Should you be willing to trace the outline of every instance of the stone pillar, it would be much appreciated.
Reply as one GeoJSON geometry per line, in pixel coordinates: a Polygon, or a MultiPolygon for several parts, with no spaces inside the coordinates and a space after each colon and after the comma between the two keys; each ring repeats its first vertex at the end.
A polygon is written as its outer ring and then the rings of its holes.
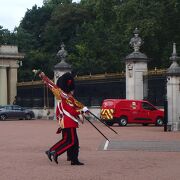
{"type": "Polygon", "coordinates": [[[126,70],[126,99],[135,99],[140,100],[146,98],[147,98],[147,81],[144,81],[144,76],[147,75],[148,70],[147,69],[147,63],[148,59],[147,56],[139,51],[140,47],[142,44],[143,43],[141,39],[138,35],[139,32],[137,28],[136,28],[134,32],[134,36],[135,37],[131,38],[130,45],[133,47],[134,51],[125,58],[126,70]]]}
{"type": "Polygon", "coordinates": [[[18,51],[18,50],[17,46],[1,45],[0,48],[0,105],[11,104],[12,104],[14,100],[17,93],[17,86],[16,88],[17,80],[17,70],[19,66],[19,63],[22,58],[24,58],[24,55],[20,54],[18,51]]]}
{"type": "MultiPolygon", "coordinates": [[[[58,51],[57,56],[60,60],[60,63],[56,64],[54,67],[54,81],[56,85],[56,81],[57,83],[58,78],[67,72],[71,72],[72,68],[71,69],[71,65],[66,62],[66,59],[68,55],[67,51],[64,48],[65,46],[62,42],[61,49],[58,51]]],[[[55,99],[55,106],[54,104],[55,109],[54,111],[55,113],[57,102],[56,97],[55,99]]],[[[55,120],[55,117],[54,118],[55,120]]]]}
{"type": "Polygon", "coordinates": [[[16,88],[17,80],[17,67],[13,67],[9,69],[8,72],[8,78],[9,76],[8,85],[8,95],[9,93],[8,100],[9,104],[13,104],[13,100],[14,101],[17,94],[17,86],[16,88]]]}
{"type": "Polygon", "coordinates": [[[174,42],[173,47],[173,52],[171,57],[169,59],[173,61],[170,67],[168,68],[167,73],[167,92],[168,110],[168,122],[167,126],[169,131],[179,131],[180,129],[180,107],[179,109],[180,103],[180,68],[177,62],[178,59],[180,59],[177,55],[176,52],[176,45],[174,42]]]}
{"type": "Polygon", "coordinates": [[[8,101],[7,92],[7,67],[5,66],[0,65],[0,105],[6,105],[8,101]]]}

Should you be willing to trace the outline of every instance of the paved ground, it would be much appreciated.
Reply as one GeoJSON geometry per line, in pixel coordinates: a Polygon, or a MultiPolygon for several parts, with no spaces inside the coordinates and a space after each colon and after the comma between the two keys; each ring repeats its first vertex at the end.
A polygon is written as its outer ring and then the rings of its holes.
{"type": "Polygon", "coordinates": [[[71,166],[69,162],[66,161],[66,154],[63,154],[59,159],[59,163],[57,166],[54,162],[50,162],[45,155],[44,152],[60,138],[55,133],[57,126],[56,122],[51,120],[36,120],[24,121],[0,121],[0,180],[73,180],[180,180],[180,132],[164,132],[162,127],[149,126],[145,127],[140,125],[123,127],[114,126],[113,128],[118,131],[119,135],[115,134],[102,124],[95,122],[94,123],[110,140],[110,144],[107,144],[103,137],[87,122],[78,129],[80,144],[80,160],[85,163],[85,166],[71,166]]]}

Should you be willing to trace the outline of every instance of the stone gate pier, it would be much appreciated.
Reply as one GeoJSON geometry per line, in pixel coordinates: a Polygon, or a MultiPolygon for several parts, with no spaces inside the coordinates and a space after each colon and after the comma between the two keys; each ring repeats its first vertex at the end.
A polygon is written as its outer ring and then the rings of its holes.
{"type": "Polygon", "coordinates": [[[126,99],[135,99],[140,100],[148,97],[147,91],[148,87],[147,88],[147,83],[148,82],[144,81],[143,76],[147,75],[148,70],[147,68],[147,64],[148,60],[147,56],[139,51],[141,46],[143,43],[142,39],[139,36],[139,30],[136,28],[134,31],[134,36],[135,37],[131,38],[129,45],[130,44],[134,50],[133,52],[125,57],[126,71],[126,99]]]}
{"type": "Polygon", "coordinates": [[[179,131],[180,129],[180,67],[177,61],[180,59],[180,57],[177,56],[176,49],[176,45],[174,42],[173,47],[173,52],[171,57],[170,58],[170,59],[172,62],[171,66],[168,68],[167,73],[167,92],[168,110],[168,130],[171,131],[179,131]]]}
{"type": "Polygon", "coordinates": [[[17,70],[22,63],[22,61],[21,61],[24,57],[24,55],[19,53],[18,51],[18,47],[17,46],[1,45],[0,48],[0,105],[12,104],[17,94],[17,86],[16,88],[17,80],[17,70]]]}

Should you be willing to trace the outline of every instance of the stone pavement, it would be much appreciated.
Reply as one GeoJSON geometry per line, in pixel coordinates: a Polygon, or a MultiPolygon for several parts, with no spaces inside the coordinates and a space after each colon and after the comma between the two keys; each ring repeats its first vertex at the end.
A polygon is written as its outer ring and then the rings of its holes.
{"type": "Polygon", "coordinates": [[[60,139],[59,135],[55,134],[57,126],[56,122],[52,120],[33,120],[29,121],[21,120],[18,121],[15,120],[11,121],[0,121],[0,173],[1,171],[0,180],[68,180],[152,180],[180,180],[180,132],[164,132],[162,127],[134,125],[130,125],[126,127],[113,126],[113,129],[117,131],[119,135],[117,135],[101,123],[93,121],[94,124],[110,139],[109,143],[86,121],[78,130],[80,145],[80,153],[79,157],[80,161],[84,162],[85,166],[71,166],[70,162],[66,161],[66,153],[59,157],[59,163],[58,165],[48,160],[44,152],[46,150],[52,145],[60,139]]]}
{"type": "Polygon", "coordinates": [[[114,140],[109,141],[111,142],[107,142],[107,141],[101,145],[99,150],[119,151],[147,151],[164,152],[180,152],[180,141],[159,141],[161,140],[155,141],[148,141],[144,140],[138,141],[130,141],[114,140]]]}

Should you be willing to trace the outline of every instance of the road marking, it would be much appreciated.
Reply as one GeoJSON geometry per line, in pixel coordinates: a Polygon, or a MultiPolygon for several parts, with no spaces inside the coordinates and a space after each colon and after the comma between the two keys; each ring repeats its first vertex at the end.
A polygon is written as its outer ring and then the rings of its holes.
{"type": "Polygon", "coordinates": [[[104,150],[107,150],[109,143],[109,141],[107,139],[104,146],[104,150]]]}

